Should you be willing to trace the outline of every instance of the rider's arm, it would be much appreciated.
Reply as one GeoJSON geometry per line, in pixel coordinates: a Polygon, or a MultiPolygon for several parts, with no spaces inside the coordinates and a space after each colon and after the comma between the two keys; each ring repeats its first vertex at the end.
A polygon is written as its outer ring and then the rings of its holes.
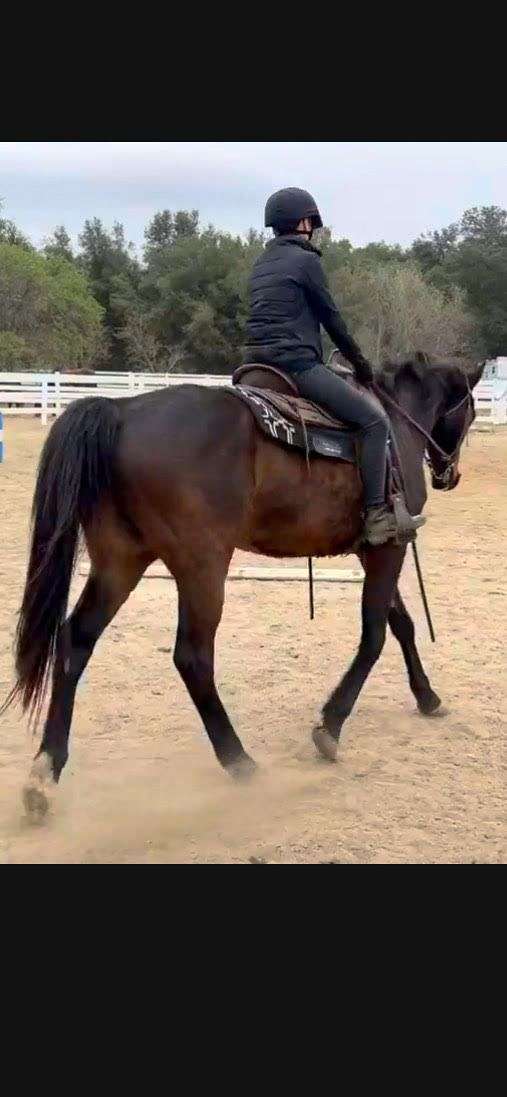
{"type": "Polygon", "coordinates": [[[325,274],[317,255],[307,255],[305,265],[305,287],[313,307],[321,323],[336,346],[344,355],[354,368],[357,379],[366,384],[373,380],[373,375],[369,364],[364,357],[358,345],[351,335],[330,293],[325,274]]]}

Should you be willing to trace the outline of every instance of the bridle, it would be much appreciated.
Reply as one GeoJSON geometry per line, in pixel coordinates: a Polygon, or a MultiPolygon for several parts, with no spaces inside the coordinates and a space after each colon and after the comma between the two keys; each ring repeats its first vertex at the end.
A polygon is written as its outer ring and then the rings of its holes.
{"type": "Polygon", "coordinates": [[[437,472],[432,461],[430,449],[426,450],[425,459],[434,480],[443,484],[443,490],[450,490],[455,478],[455,472],[461,446],[464,438],[473,419],[473,412],[474,408],[473,397],[467,377],[465,376],[467,391],[464,397],[440,418],[446,419],[453,415],[466,403],[470,414],[466,416],[464,426],[457,444],[451,454],[447,453],[435,441],[429,432],[424,428],[392,398],[382,389],[374,383],[373,388],[380,401],[384,400],[394,408],[412,426],[424,437],[432,448],[446,463],[442,473],[437,472]]]}
{"type": "Polygon", "coordinates": [[[454,451],[447,455],[431,438],[431,444],[447,462],[442,473],[437,472],[431,459],[430,453],[426,452],[425,456],[426,462],[431,472],[433,479],[443,485],[443,490],[449,490],[453,484],[455,477],[455,472],[461,446],[471,424],[473,420],[474,405],[472,393],[469,386],[468,379],[466,377],[467,392],[463,398],[441,418],[446,419],[466,404],[469,413],[465,417],[463,428],[454,451]]]}

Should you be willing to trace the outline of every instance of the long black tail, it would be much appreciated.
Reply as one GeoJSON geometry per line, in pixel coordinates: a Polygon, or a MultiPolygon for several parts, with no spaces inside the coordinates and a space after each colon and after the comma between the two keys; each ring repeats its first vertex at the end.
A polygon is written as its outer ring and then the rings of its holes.
{"type": "Polygon", "coordinates": [[[120,422],[119,407],[112,401],[98,396],[79,400],[70,405],[52,427],[41,454],[33,503],[31,545],[26,581],[16,634],[15,649],[17,680],[3,707],[20,698],[24,709],[38,719],[54,663],[59,632],[66,615],[69,590],[77,553],[79,528],[85,527],[100,499],[111,487],[112,454],[116,443],[120,422]]]}

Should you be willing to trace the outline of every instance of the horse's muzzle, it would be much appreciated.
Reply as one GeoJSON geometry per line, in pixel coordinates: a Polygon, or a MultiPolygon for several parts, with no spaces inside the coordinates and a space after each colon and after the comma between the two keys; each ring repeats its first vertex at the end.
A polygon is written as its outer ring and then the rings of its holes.
{"type": "Polygon", "coordinates": [[[461,474],[456,467],[452,471],[449,477],[445,479],[438,477],[438,478],[432,473],[431,480],[433,489],[441,491],[451,491],[457,486],[461,478],[461,474]]]}

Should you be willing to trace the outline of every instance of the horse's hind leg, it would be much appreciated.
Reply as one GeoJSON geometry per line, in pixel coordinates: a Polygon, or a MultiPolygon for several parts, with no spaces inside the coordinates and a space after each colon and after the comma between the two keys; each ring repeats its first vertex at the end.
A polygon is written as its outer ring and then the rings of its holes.
{"type": "Polygon", "coordinates": [[[23,798],[27,814],[34,820],[45,815],[49,806],[47,793],[53,791],[68,757],[68,740],[77,685],[99,637],[137,584],[149,561],[146,557],[113,558],[107,567],[93,568],[74,610],[63,626],[59,637],[53,675],[51,696],[40,747],[31,769],[28,781],[23,790],[23,798]]]}
{"type": "Polygon", "coordinates": [[[214,641],[223,608],[225,581],[231,554],[222,556],[214,552],[198,562],[186,560],[184,565],[170,565],[177,583],[179,599],[179,613],[174,662],[199,713],[219,762],[232,776],[240,778],[249,776],[255,770],[255,764],[247,754],[234,730],[218,694],[214,679],[214,641]]]}
{"type": "Polygon", "coordinates": [[[444,715],[446,711],[441,705],[440,699],[431,687],[429,680],[423,668],[415,643],[415,631],[413,622],[405,606],[398,589],[396,590],[388,617],[389,625],[402,650],[408,673],[410,686],[416,700],[419,711],[425,716],[444,715]]]}

